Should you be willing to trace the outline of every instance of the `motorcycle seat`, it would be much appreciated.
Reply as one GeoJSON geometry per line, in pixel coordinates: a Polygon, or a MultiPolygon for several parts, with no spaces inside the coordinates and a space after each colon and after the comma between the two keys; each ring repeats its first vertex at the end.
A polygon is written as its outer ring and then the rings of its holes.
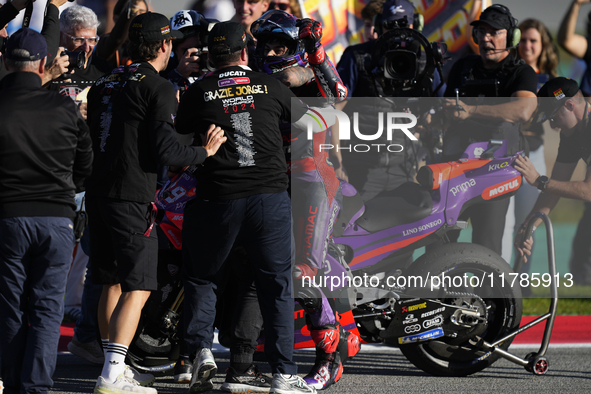
{"type": "Polygon", "coordinates": [[[417,183],[407,182],[393,190],[383,192],[365,203],[365,213],[355,222],[362,228],[372,233],[396,226],[412,223],[424,219],[430,215],[432,211],[433,203],[430,193],[417,183]]]}

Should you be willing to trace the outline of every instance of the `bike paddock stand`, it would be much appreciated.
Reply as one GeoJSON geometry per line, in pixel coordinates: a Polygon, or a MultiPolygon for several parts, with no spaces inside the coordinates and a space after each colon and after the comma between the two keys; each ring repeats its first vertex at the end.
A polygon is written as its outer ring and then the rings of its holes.
{"type": "MultiPolygon", "coordinates": [[[[493,343],[482,341],[481,345],[484,349],[492,352],[516,364],[523,366],[527,371],[537,375],[543,375],[548,371],[549,365],[547,358],[544,357],[547,351],[556,315],[558,299],[556,267],[553,228],[550,220],[547,215],[537,212],[528,220],[524,239],[528,239],[533,233],[533,226],[537,219],[541,219],[545,225],[547,240],[549,271],[551,278],[550,291],[551,289],[551,304],[548,312],[493,343]],[[541,345],[538,351],[526,355],[524,359],[504,350],[497,347],[504,342],[529,329],[546,320],[546,324],[541,345]]],[[[515,264],[514,271],[519,273],[523,259],[519,259],[515,264]]]]}

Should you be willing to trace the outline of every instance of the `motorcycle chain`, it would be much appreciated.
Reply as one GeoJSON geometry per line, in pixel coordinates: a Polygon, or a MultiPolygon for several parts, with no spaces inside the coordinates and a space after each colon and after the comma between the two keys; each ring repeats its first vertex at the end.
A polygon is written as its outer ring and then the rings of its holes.
{"type": "MultiPolygon", "coordinates": [[[[441,301],[446,300],[451,300],[452,302],[448,304],[457,307],[466,307],[471,310],[481,313],[480,319],[488,320],[488,310],[483,299],[474,293],[456,292],[446,291],[443,297],[439,298],[441,301]],[[470,299],[470,302],[468,306],[464,305],[457,305],[458,300],[463,304],[466,299],[470,299]],[[479,307],[476,309],[473,307],[475,304],[479,307]]],[[[477,345],[481,340],[480,335],[485,332],[487,328],[487,324],[475,324],[473,327],[458,331],[459,335],[450,342],[450,344],[458,343],[458,344],[466,340],[470,341],[471,345],[477,345]]],[[[456,324],[452,323],[457,328],[456,324]]]]}
{"type": "MultiPolygon", "coordinates": [[[[449,291],[445,291],[445,295],[439,299],[452,299],[461,300],[466,298],[475,299],[478,304],[480,308],[476,311],[484,312],[484,316],[480,316],[488,319],[488,311],[486,307],[486,304],[483,299],[474,293],[454,292],[449,291]]],[[[468,308],[473,310],[475,309],[471,306],[475,304],[473,302],[468,308]]],[[[465,306],[463,305],[459,305],[455,304],[455,306],[465,306]]]]}

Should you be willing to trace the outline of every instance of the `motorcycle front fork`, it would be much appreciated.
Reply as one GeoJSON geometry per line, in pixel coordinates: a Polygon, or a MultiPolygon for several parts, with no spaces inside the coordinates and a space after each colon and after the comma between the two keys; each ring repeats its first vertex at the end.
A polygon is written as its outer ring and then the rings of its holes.
{"type": "Polygon", "coordinates": [[[179,310],[184,300],[184,287],[181,288],[175,300],[169,310],[164,314],[162,322],[162,328],[167,331],[178,324],[180,313],[179,315],[179,310]]]}

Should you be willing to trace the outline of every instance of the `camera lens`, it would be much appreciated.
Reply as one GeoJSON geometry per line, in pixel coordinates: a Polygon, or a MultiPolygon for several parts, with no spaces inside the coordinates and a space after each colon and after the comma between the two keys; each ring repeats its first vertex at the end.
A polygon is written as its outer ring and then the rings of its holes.
{"type": "Polygon", "coordinates": [[[387,78],[397,80],[411,80],[415,78],[417,73],[417,57],[415,52],[400,49],[386,52],[384,64],[384,76],[387,78]]]}

